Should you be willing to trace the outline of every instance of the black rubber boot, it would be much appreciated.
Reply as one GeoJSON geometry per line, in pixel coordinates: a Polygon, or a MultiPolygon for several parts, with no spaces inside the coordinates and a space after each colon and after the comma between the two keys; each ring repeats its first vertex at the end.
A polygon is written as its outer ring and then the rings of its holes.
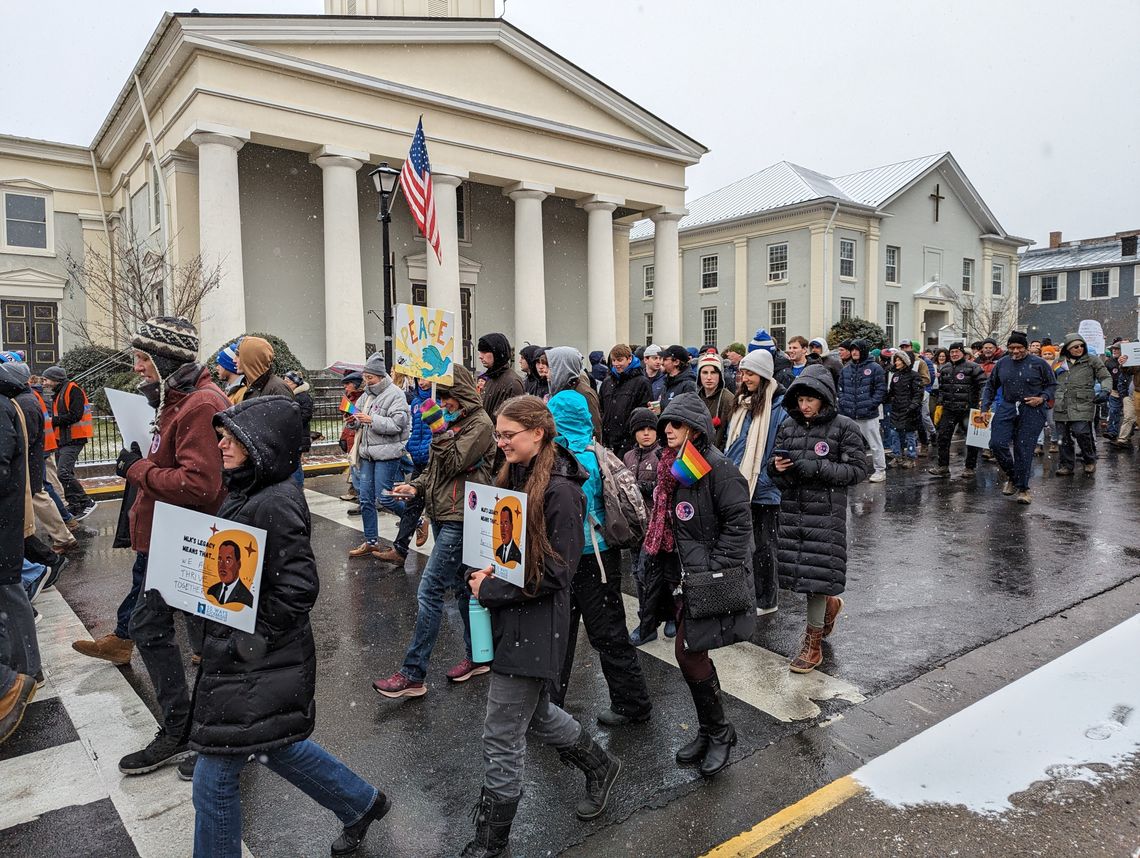
{"type": "Polygon", "coordinates": [[[695,738],[677,751],[675,756],[676,762],[680,765],[696,765],[702,762],[708,750],[709,744],[709,738],[708,727],[705,721],[707,707],[702,707],[700,695],[708,693],[704,691],[704,683],[687,682],[696,707],[698,726],[698,732],[695,738]]]}
{"type": "Polygon", "coordinates": [[[509,800],[502,800],[483,790],[472,815],[476,825],[475,838],[467,844],[461,854],[461,858],[510,858],[509,835],[519,802],[519,797],[509,800]]]}
{"type": "MultiPolygon", "coordinates": [[[[727,765],[732,745],[736,744],[737,738],[735,727],[725,718],[718,676],[715,672],[704,681],[689,684],[697,710],[700,729],[704,735],[705,749],[701,759],[700,772],[705,777],[712,777],[727,765]]],[[[703,739],[699,734],[697,739],[680,750],[684,753],[703,739]]],[[[690,749],[695,753],[698,748],[694,747],[690,749]]],[[[678,762],[682,753],[678,752],[678,762]]]]}
{"type": "Polygon", "coordinates": [[[607,752],[596,743],[584,727],[574,745],[558,749],[558,753],[564,764],[572,765],[583,771],[586,777],[586,797],[576,804],[576,816],[582,820],[591,820],[599,816],[604,812],[612,786],[621,771],[621,761],[607,752]]]}

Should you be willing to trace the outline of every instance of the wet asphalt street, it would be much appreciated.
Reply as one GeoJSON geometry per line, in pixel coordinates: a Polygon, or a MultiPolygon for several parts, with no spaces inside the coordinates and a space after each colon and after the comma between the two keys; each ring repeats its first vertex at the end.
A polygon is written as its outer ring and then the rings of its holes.
{"type": "MultiPolygon", "coordinates": [[[[596,658],[582,634],[567,707],[626,762],[608,813],[597,823],[579,823],[572,815],[582,776],[560,765],[553,751],[534,745],[527,754],[526,787],[512,837],[516,855],[694,855],[766,817],[763,806],[798,800],[832,770],[846,774],[855,764],[805,752],[803,732],[838,716],[851,720],[863,707],[952,660],[1140,576],[1138,454],[1103,448],[1097,475],[1042,479],[1040,458],[1032,483],[1035,502],[1026,508],[1001,495],[998,469],[982,461],[975,480],[940,480],[922,471],[890,471],[886,485],[863,484],[851,492],[846,610],[826,648],[821,672],[854,685],[869,702],[822,701],[816,718],[784,722],[738,699],[729,700],[728,713],[741,735],[733,760],[744,769],[750,754],[778,743],[788,750],[779,769],[766,768],[761,779],[703,784],[695,771],[678,769],[671,757],[695,722],[690,698],[676,667],[644,653],[641,659],[655,707],[649,724],[605,730],[592,719],[608,702],[596,658]]],[[[482,679],[449,686],[442,673],[462,656],[461,628],[455,608],[449,605],[423,698],[391,702],[371,690],[371,681],[397,670],[414,624],[416,586],[425,557],[414,553],[401,571],[374,560],[349,560],[345,552],[360,541],[357,531],[314,514],[314,547],[322,575],[321,597],[312,616],[319,654],[316,739],[393,797],[394,810],[372,833],[362,855],[423,856],[456,855],[471,833],[470,811],[482,780],[481,736],[486,686],[482,679]]],[[[336,821],[266,769],[250,765],[243,779],[245,840],[254,855],[325,855],[336,821]]],[[[95,637],[111,630],[115,607],[128,587],[131,553],[108,548],[119,502],[103,502],[88,522],[101,531],[66,572],[58,590],[95,637]]],[[[805,622],[803,598],[784,593],[779,613],[761,620],[752,643],[785,657],[795,654],[805,622]]],[[[149,683],[137,657],[123,675],[154,708],[149,683]]],[[[335,496],[345,488],[342,476],[309,479],[307,489],[335,496]]],[[[174,778],[167,769],[146,778],[174,778]]]]}

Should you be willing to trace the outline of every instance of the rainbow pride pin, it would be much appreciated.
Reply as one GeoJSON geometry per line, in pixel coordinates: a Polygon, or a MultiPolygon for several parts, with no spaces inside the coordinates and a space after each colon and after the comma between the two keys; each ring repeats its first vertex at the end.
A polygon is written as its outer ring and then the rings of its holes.
{"type": "Polygon", "coordinates": [[[711,471],[711,467],[690,441],[687,441],[681,453],[674,461],[671,467],[671,472],[678,482],[687,487],[692,486],[711,471]]]}
{"type": "Polygon", "coordinates": [[[423,402],[420,408],[421,419],[429,428],[434,433],[441,431],[446,425],[444,418],[443,411],[440,407],[433,399],[429,398],[423,402]]]}
{"type": "Polygon", "coordinates": [[[349,400],[347,396],[344,396],[340,404],[339,409],[342,413],[349,415],[356,413],[356,407],[355,403],[349,400]]]}

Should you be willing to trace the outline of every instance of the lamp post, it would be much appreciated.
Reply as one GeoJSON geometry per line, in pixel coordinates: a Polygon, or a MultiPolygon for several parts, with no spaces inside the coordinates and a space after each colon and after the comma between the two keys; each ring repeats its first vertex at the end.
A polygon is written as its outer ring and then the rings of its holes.
{"type": "Polygon", "coordinates": [[[370,173],[380,198],[378,219],[382,228],[383,276],[383,314],[384,342],[383,349],[386,368],[391,372],[393,364],[393,334],[392,327],[393,275],[390,257],[389,225],[391,220],[391,203],[396,190],[400,172],[384,161],[370,173]]]}

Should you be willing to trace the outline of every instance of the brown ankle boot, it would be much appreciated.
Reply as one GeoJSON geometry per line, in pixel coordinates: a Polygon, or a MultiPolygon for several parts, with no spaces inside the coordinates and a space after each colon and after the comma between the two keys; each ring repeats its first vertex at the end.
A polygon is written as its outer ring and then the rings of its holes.
{"type": "Polygon", "coordinates": [[[840,597],[832,596],[827,596],[822,635],[825,638],[831,634],[834,628],[837,617],[841,613],[844,603],[840,597]]]}
{"type": "Polygon", "coordinates": [[[403,567],[406,558],[393,548],[390,547],[382,550],[374,550],[372,553],[374,557],[386,563],[403,567]]]}
{"type": "Polygon", "coordinates": [[[79,640],[72,643],[73,649],[82,654],[91,657],[105,660],[117,665],[126,665],[130,663],[134,645],[132,640],[120,638],[113,634],[108,634],[95,641],[79,640]]]}
{"type": "Polygon", "coordinates": [[[808,625],[803,645],[800,652],[792,661],[789,666],[790,671],[799,674],[809,673],[817,667],[823,660],[821,645],[823,634],[823,628],[815,628],[808,625]]]}

